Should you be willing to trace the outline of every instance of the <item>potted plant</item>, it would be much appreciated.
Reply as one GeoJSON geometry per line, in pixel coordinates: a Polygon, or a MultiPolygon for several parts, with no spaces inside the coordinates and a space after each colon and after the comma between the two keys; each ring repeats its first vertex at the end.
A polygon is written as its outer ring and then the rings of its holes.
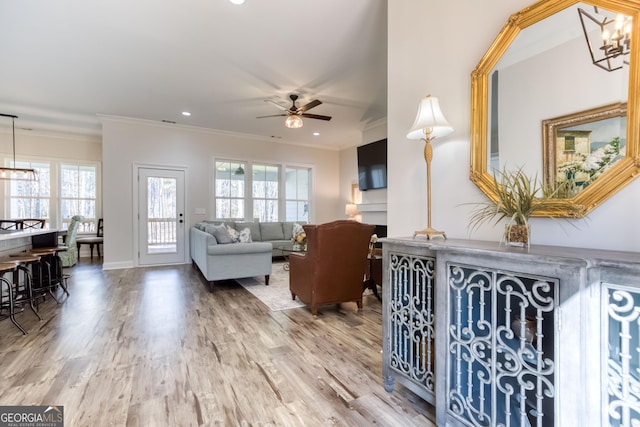
{"type": "Polygon", "coordinates": [[[472,212],[469,227],[472,231],[478,228],[481,224],[494,220],[494,225],[504,219],[508,220],[503,238],[506,243],[518,246],[529,246],[530,230],[529,218],[535,214],[553,217],[554,213],[569,212],[579,218],[582,208],[567,200],[557,197],[562,190],[561,185],[554,188],[547,187],[541,184],[536,176],[531,178],[525,174],[521,168],[514,170],[509,170],[505,167],[501,172],[494,173],[493,184],[497,198],[495,202],[491,200],[474,204],[479,206],[472,212]]]}

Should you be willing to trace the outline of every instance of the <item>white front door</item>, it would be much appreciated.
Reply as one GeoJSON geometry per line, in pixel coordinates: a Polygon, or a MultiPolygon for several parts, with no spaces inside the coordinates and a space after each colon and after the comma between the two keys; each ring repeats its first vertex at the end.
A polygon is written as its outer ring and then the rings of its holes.
{"type": "Polygon", "coordinates": [[[139,265],[173,264],[185,262],[185,243],[184,188],[184,170],[153,168],[138,168],[139,228],[139,265]]]}

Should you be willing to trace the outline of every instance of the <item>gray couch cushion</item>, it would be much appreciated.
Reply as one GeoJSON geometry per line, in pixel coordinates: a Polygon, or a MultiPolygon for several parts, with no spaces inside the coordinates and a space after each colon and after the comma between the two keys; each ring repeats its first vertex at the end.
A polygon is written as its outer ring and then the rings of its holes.
{"type": "Polygon", "coordinates": [[[235,225],[235,229],[241,232],[246,228],[250,229],[251,237],[252,241],[260,241],[264,240],[261,236],[260,228],[260,224],[256,222],[236,222],[235,225]]]}
{"type": "Polygon", "coordinates": [[[259,222],[262,241],[280,240],[284,240],[284,234],[283,227],[281,222],[259,222]]]}
{"type": "Polygon", "coordinates": [[[255,243],[238,244],[221,246],[219,245],[212,245],[207,247],[207,255],[235,255],[244,254],[265,253],[269,253],[271,257],[272,249],[272,244],[261,242],[253,242],[255,243]]]}
{"type": "Polygon", "coordinates": [[[292,230],[294,222],[283,222],[283,225],[284,239],[288,240],[292,239],[292,230]]]}
{"type": "Polygon", "coordinates": [[[206,232],[213,235],[216,239],[218,244],[223,244],[232,243],[232,238],[225,226],[223,225],[215,226],[217,225],[208,225],[205,230],[206,232]]]}

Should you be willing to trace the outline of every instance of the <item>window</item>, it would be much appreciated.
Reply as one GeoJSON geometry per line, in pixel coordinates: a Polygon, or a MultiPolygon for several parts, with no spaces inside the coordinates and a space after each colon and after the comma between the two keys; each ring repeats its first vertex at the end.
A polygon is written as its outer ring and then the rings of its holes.
{"type": "Polygon", "coordinates": [[[97,219],[100,215],[100,165],[96,162],[77,164],[73,161],[69,162],[57,160],[25,160],[16,162],[16,168],[34,168],[37,172],[39,178],[35,181],[4,181],[4,186],[0,190],[4,195],[4,216],[11,219],[28,218],[40,218],[46,220],[45,228],[66,229],[72,215],[81,215],[85,218],[79,227],[79,232],[95,234],[97,219]]]}
{"type": "Polygon", "coordinates": [[[311,222],[310,215],[311,181],[311,169],[307,167],[298,167],[285,165],[256,163],[245,161],[215,160],[214,183],[215,190],[214,199],[215,219],[222,220],[258,221],[264,222],[293,221],[297,220],[311,222]]]}
{"type": "Polygon", "coordinates": [[[15,168],[31,168],[35,169],[38,175],[38,181],[10,181],[9,214],[11,219],[32,218],[41,218],[47,220],[47,225],[49,224],[51,215],[50,206],[51,195],[50,190],[50,183],[51,177],[50,168],[50,164],[46,162],[35,162],[21,161],[23,162],[16,162],[15,168]]]}
{"type": "Polygon", "coordinates": [[[309,222],[309,204],[310,182],[310,168],[305,168],[287,167],[285,175],[286,198],[285,209],[285,213],[286,221],[305,221],[309,222]]]}
{"type": "Polygon", "coordinates": [[[280,168],[277,166],[253,164],[252,169],[252,190],[253,218],[263,222],[274,222],[278,221],[279,173],[280,168]]]}
{"type": "Polygon", "coordinates": [[[215,166],[215,215],[217,219],[232,219],[243,220],[245,217],[245,206],[244,202],[245,194],[245,173],[246,167],[245,163],[240,162],[222,161],[216,161],[215,166]]]}
{"type": "Polygon", "coordinates": [[[79,224],[78,232],[96,232],[97,223],[96,212],[97,188],[97,167],[90,165],[75,165],[63,163],[60,167],[60,209],[63,228],[66,228],[72,216],[77,215],[83,216],[84,220],[79,224]]]}
{"type": "Polygon", "coordinates": [[[576,145],[575,142],[575,136],[572,136],[566,135],[564,141],[565,144],[564,149],[565,152],[575,152],[576,145]]]}

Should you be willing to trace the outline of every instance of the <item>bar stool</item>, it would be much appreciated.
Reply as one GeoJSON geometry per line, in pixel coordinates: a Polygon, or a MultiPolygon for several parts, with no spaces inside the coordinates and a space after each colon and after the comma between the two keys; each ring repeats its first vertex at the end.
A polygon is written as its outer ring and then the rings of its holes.
{"type": "Polygon", "coordinates": [[[37,255],[41,257],[40,269],[36,270],[38,274],[37,280],[34,280],[34,284],[33,288],[35,293],[39,293],[48,292],[57,303],[60,303],[53,292],[59,285],[67,296],[70,295],[67,289],[66,281],[69,276],[63,274],[62,263],[58,253],[67,250],[68,246],[56,246],[58,247],[38,248],[33,248],[25,254],[37,255]]]}
{"type": "Polygon", "coordinates": [[[33,272],[41,267],[41,257],[38,255],[33,255],[25,253],[15,253],[8,256],[10,257],[0,257],[0,263],[12,263],[16,264],[16,270],[14,271],[13,280],[15,290],[14,301],[14,305],[28,302],[31,309],[39,320],[43,320],[37,311],[37,296],[33,290],[33,272]],[[20,273],[22,272],[23,281],[20,280],[20,273]]]}
{"type": "Polygon", "coordinates": [[[5,277],[3,276],[7,273],[12,273],[12,276],[18,267],[15,263],[0,263],[0,287],[6,287],[6,292],[0,288],[0,313],[3,309],[8,311],[6,315],[0,315],[2,319],[9,318],[14,325],[25,335],[27,334],[26,330],[16,321],[15,316],[16,312],[14,302],[14,284],[5,277]]]}

